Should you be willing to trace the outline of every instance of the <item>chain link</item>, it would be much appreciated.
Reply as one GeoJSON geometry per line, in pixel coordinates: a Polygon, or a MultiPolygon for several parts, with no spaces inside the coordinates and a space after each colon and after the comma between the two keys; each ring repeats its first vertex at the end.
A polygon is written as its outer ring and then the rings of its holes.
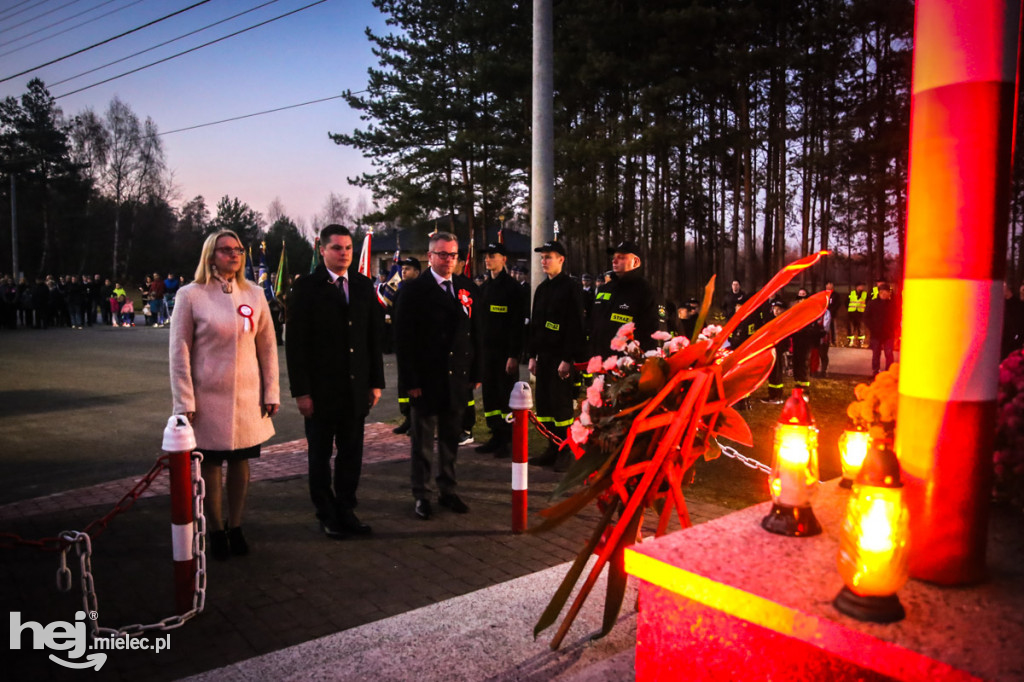
{"type": "Polygon", "coordinates": [[[530,420],[538,431],[553,444],[560,447],[562,445],[563,439],[558,437],[543,425],[532,411],[528,411],[528,415],[530,420]]]}
{"type": "Polygon", "coordinates": [[[722,454],[737,461],[746,466],[766,474],[771,474],[771,467],[755,459],[746,456],[729,446],[719,444],[722,454]]]}
{"type": "Polygon", "coordinates": [[[156,630],[165,631],[180,627],[204,610],[206,591],[206,520],[204,511],[205,483],[200,473],[201,453],[193,453],[191,460],[191,478],[194,520],[193,549],[195,568],[192,608],[184,614],[176,614],[151,624],[134,624],[117,628],[101,627],[96,616],[99,612],[98,601],[91,564],[91,529],[97,534],[102,533],[113,518],[130,508],[161,471],[168,467],[168,456],[161,457],[147,475],[123,497],[108,514],[92,523],[83,531],[63,531],[57,537],[38,540],[25,540],[12,533],[0,534],[0,548],[30,546],[59,553],[57,576],[57,589],[62,592],[71,591],[72,573],[67,563],[67,554],[74,547],[79,560],[80,580],[84,610],[88,615],[93,637],[129,637],[156,630]]]}

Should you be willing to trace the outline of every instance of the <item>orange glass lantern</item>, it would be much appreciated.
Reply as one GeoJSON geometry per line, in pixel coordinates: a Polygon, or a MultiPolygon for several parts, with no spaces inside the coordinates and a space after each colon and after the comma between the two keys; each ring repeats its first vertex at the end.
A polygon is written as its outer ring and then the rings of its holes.
{"type": "Polygon", "coordinates": [[[903,499],[898,459],[885,442],[872,445],[852,489],[841,533],[837,563],[844,585],[833,605],[840,611],[860,620],[883,623],[894,622],[904,618],[905,612],[895,594],[908,580],[908,550],[909,528],[907,507],[903,499]]]}
{"type": "Polygon", "coordinates": [[[851,488],[860,470],[868,450],[870,439],[868,432],[858,429],[851,423],[839,438],[839,448],[842,470],[842,478],[839,485],[844,488],[851,488]]]}
{"type": "Polygon", "coordinates": [[[762,521],[762,527],[771,532],[789,536],[809,536],[821,533],[821,527],[811,508],[811,501],[818,486],[818,431],[813,422],[810,411],[801,389],[796,388],[785,404],[775,431],[773,465],[769,480],[769,486],[773,503],[772,509],[762,521]]]}

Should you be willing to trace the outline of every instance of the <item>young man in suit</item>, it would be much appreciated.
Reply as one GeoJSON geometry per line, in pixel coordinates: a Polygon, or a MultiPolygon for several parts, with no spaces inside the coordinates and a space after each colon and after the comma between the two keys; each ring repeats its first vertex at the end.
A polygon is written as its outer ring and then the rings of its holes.
{"type": "Polygon", "coordinates": [[[438,435],[438,466],[435,478],[439,492],[438,503],[457,513],[468,513],[468,507],[456,492],[455,464],[462,419],[469,391],[479,385],[482,374],[479,323],[479,315],[473,315],[473,302],[468,279],[453,274],[458,256],[458,239],[451,233],[437,232],[430,237],[428,257],[429,268],[417,278],[405,284],[396,311],[396,352],[400,383],[407,388],[411,410],[411,485],[417,518],[425,520],[432,516],[429,481],[434,432],[438,435]]]}
{"type": "Polygon", "coordinates": [[[321,265],[312,273],[297,280],[289,296],[286,354],[292,394],[305,421],[308,450],[310,494],[323,532],[332,539],[341,539],[350,534],[368,534],[372,529],[355,517],[356,491],[361,471],[365,417],[379,399],[384,383],[382,351],[383,311],[377,300],[372,280],[350,268],[353,258],[353,242],[349,229],[333,223],[322,229],[320,236],[321,265]],[[330,461],[334,442],[337,446],[332,490],[330,461]]]}

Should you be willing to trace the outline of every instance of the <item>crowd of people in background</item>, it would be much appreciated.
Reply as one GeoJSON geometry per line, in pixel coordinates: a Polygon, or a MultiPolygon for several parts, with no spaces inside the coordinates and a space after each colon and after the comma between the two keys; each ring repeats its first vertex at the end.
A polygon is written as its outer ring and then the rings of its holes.
{"type": "Polygon", "coordinates": [[[158,328],[167,326],[174,308],[175,297],[179,288],[185,284],[185,277],[171,273],[154,273],[145,277],[144,283],[137,288],[138,294],[125,287],[121,281],[99,275],[55,275],[38,276],[32,281],[22,276],[17,282],[10,275],[0,274],[0,330],[67,328],[78,330],[99,325],[124,328],[136,327],[137,313],[142,313],[142,325],[158,328]],[[136,300],[141,304],[136,310],[136,300]]]}

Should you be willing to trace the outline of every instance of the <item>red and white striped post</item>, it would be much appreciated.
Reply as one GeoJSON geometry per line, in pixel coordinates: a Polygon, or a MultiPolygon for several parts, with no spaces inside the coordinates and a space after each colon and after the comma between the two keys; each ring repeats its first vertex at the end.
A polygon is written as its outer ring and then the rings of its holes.
{"type": "Polygon", "coordinates": [[[1001,329],[1014,123],[1021,0],[917,0],[916,9],[912,95],[907,240],[896,448],[903,470],[911,524],[910,572],[913,577],[942,584],[963,584],[984,577],[1001,329]],[[935,305],[958,311],[960,324],[936,325],[935,305]]]}
{"type": "Polygon", "coordinates": [[[532,393],[528,382],[519,381],[514,386],[508,403],[514,415],[512,450],[512,529],[514,533],[522,533],[527,527],[528,489],[528,457],[529,411],[533,409],[532,393]]]}
{"type": "Polygon", "coordinates": [[[178,613],[184,613],[192,609],[196,561],[193,551],[194,518],[193,509],[193,490],[191,470],[191,452],[196,446],[194,434],[187,418],[183,415],[175,415],[170,418],[164,432],[162,449],[169,454],[172,545],[174,569],[175,605],[178,613]]]}

